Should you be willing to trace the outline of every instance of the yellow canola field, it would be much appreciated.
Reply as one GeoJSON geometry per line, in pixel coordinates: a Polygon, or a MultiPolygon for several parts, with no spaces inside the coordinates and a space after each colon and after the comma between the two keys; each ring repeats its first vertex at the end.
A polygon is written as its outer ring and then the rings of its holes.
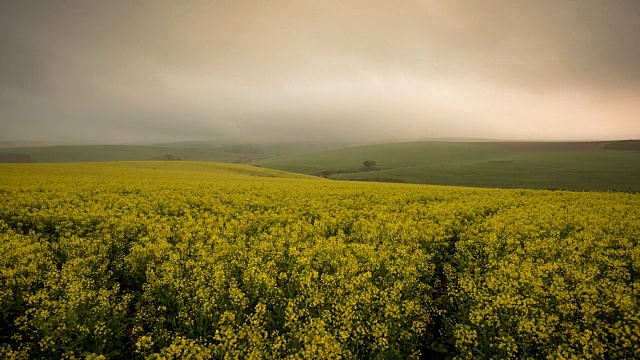
{"type": "Polygon", "coordinates": [[[518,190],[500,190],[330,181],[252,167],[205,163],[173,162],[124,162],[120,163],[0,165],[0,358],[45,358],[176,359],[383,358],[454,357],[462,359],[491,358],[640,358],[640,195],[619,193],[579,193],[518,190]]]}

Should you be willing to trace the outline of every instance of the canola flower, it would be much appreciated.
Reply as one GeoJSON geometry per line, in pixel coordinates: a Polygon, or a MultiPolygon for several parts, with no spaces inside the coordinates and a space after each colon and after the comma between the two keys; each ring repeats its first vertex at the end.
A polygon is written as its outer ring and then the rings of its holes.
{"type": "Polygon", "coordinates": [[[391,184],[369,184],[321,180],[256,168],[218,164],[188,163],[129,162],[100,164],[0,165],[0,358],[131,359],[199,359],[416,358],[440,352],[459,359],[492,358],[640,358],[640,196],[636,194],[497,190],[391,184]]]}

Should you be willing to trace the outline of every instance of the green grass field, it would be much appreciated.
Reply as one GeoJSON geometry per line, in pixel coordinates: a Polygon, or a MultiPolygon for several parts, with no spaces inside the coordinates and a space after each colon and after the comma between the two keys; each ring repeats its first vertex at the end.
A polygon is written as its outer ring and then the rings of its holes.
{"type": "Polygon", "coordinates": [[[264,167],[319,176],[325,173],[331,179],[396,182],[483,187],[615,191],[640,191],[640,150],[606,150],[603,143],[459,143],[433,142],[413,142],[372,145],[341,149],[292,157],[259,161],[254,164],[264,167]],[[376,160],[376,167],[366,169],[362,164],[364,160],[376,160]]]}

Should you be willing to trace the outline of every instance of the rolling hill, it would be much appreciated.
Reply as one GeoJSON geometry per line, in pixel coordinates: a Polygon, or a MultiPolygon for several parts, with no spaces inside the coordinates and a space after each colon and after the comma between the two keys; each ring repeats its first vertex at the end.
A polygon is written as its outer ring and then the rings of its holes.
{"type": "Polygon", "coordinates": [[[153,145],[69,145],[47,146],[25,146],[0,148],[0,163],[36,162],[40,163],[59,162],[94,162],[117,161],[164,160],[167,154],[176,159],[194,161],[206,161],[240,163],[259,159],[274,158],[281,156],[291,156],[339,148],[347,146],[343,143],[325,142],[306,142],[259,144],[243,144],[221,145],[213,142],[199,141],[187,141],[153,145]]]}
{"type": "MultiPolygon", "coordinates": [[[[614,142],[553,142],[541,143],[493,142],[471,143],[427,142],[410,142],[404,143],[380,144],[348,148],[303,155],[254,162],[258,166],[331,178],[346,180],[399,182],[481,187],[621,191],[640,191],[640,153],[636,150],[608,150],[621,146],[614,142]],[[364,160],[376,161],[375,167],[366,168],[362,165],[364,160]]],[[[623,149],[634,149],[635,143],[626,142],[623,149]]]]}
{"type": "Polygon", "coordinates": [[[153,145],[93,145],[0,148],[0,162],[92,162],[158,160],[168,159],[251,164],[255,166],[339,180],[371,181],[482,187],[616,191],[640,191],[640,140],[579,142],[453,142],[436,141],[402,142],[347,147],[343,144],[327,142],[217,145],[212,142],[182,142],[153,145]],[[369,168],[362,165],[365,160],[375,161],[376,165],[369,168]]]}
{"type": "Polygon", "coordinates": [[[241,155],[207,148],[172,148],[160,146],[118,145],[68,145],[66,146],[22,147],[0,149],[0,154],[8,158],[8,154],[19,154],[26,156],[39,163],[60,162],[94,162],[148,160],[161,160],[168,154],[177,159],[202,161],[235,162],[241,155]]]}

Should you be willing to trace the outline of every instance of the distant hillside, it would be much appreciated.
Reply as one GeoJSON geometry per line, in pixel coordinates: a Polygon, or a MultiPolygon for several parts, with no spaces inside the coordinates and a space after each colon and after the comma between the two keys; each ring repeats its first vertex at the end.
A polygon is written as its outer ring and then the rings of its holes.
{"type": "Polygon", "coordinates": [[[393,143],[337,148],[338,144],[322,143],[260,144],[218,146],[204,142],[186,142],[151,146],[115,145],[56,146],[0,148],[0,162],[90,162],[156,160],[211,161],[233,163],[246,163],[261,167],[335,179],[483,187],[547,189],[640,191],[640,140],[603,142],[446,142],[430,141],[393,143]],[[362,163],[366,160],[374,161],[376,165],[367,167],[362,163]]]}
{"type": "Polygon", "coordinates": [[[337,179],[349,180],[397,182],[483,187],[548,189],[640,191],[640,153],[633,151],[606,151],[605,146],[616,142],[578,143],[544,143],[484,142],[480,143],[426,142],[380,144],[347,148],[304,155],[259,161],[254,164],[264,167],[337,179]],[[363,164],[365,160],[375,161],[376,165],[367,169],[363,164]]]}
{"type": "Polygon", "coordinates": [[[171,158],[183,160],[240,163],[263,159],[304,154],[345,147],[344,143],[320,142],[278,143],[272,144],[251,144],[217,145],[213,142],[199,141],[189,141],[155,145],[75,145],[53,146],[29,146],[0,148],[0,162],[93,162],[147,160],[162,160],[169,154],[171,158]]]}
{"type": "Polygon", "coordinates": [[[391,168],[395,169],[427,164],[476,161],[492,158],[498,158],[509,151],[485,146],[481,144],[434,142],[415,142],[380,144],[352,147],[277,159],[272,159],[256,162],[260,165],[272,168],[321,176],[323,171],[332,171],[346,173],[371,172],[391,168]],[[363,168],[364,160],[373,160],[377,162],[376,167],[368,170],[363,168]]]}
{"type": "Polygon", "coordinates": [[[503,148],[513,151],[547,152],[565,152],[600,151],[604,149],[609,145],[618,142],[602,141],[596,142],[486,142],[487,145],[503,148]]]}
{"type": "Polygon", "coordinates": [[[289,142],[256,144],[226,144],[222,145],[216,141],[185,141],[183,142],[176,142],[161,144],[157,146],[176,148],[208,149],[218,151],[237,154],[241,154],[247,157],[268,158],[282,156],[298,155],[354,146],[355,145],[342,142],[289,142]]]}
{"type": "Polygon", "coordinates": [[[202,161],[234,162],[239,159],[242,155],[207,149],[171,148],[155,146],[113,145],[79,145],[75,146],[55,146],[10,148],[0,149],[0,161],[21,154],[29,157],[36,162],[94,162],[117,161],[150,160],[163,160],[167,154],[176,159],[202,161]]]}
{"type": "Polygon", "coordinates": [[[33,163],[36,161],[30,156],[26,154],[14,153],[0,153],[0,163],[33,163]]]}
{"type": "Polygon", "coordinates": [[[609,150],[629,150],[640,151],[640,140],[626,140],[622,141],[617,141],[608,143],[602,148],[609,150]]]}

